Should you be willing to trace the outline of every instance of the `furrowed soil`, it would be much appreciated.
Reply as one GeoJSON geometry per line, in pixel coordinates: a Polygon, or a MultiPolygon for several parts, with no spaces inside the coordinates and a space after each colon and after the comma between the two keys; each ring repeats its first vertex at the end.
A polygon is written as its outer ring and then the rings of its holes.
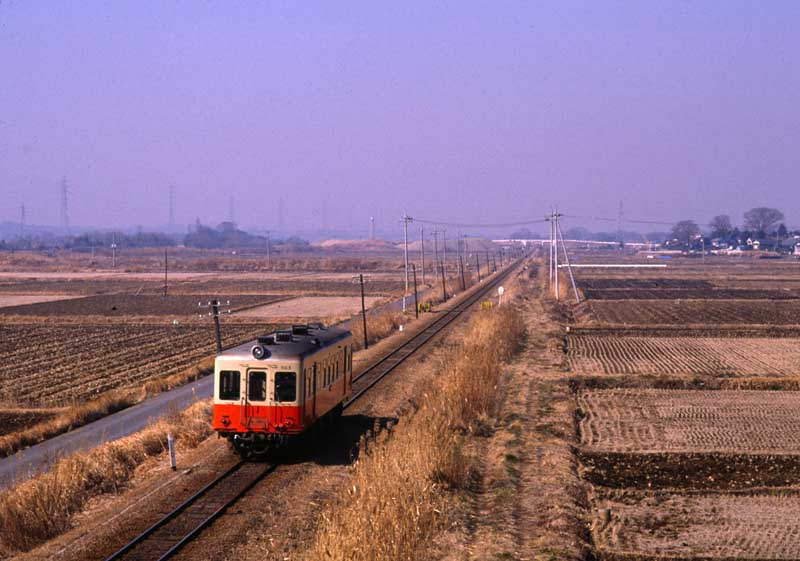
{"type": "Polygon", "coordinates": [[[794,435],[800,428],[795,418],[800,405],[797,378],[800,371],[800,350],[798,334],[797,269],[786,262],[725,263],[709,258],[711,264],[698,280],[699,265],[678,264],[683,278],[676,278],[676,270],[661,273],[666,279],[655,279],[653,273],[592,275],[580,280],[584,295],[593,299],[575,309],[575,316],[586,323],[562,337],[565,365],[572,369],[577,442],[574,449],[591,512],[590,538],[596,560],[679,560],[798,559],[798,494],[800,490],[800,441],[794,435]]]}
{"type": "Polygon", "coordinates": [[[800,337],[710,337],[706,331],[706,336],[686,336],[680,337],[627,335],[619,337],[605,332],[595,336],[586,334],[570,334],[566,336],[567,357],[571,369],[578,375],[661,375],[743,377],[769,376],[788,377],[800,374],[800,337]]]}
{"type": "Polygon", "coordinates": [[[767,300],[659,300],[603,300],[591,301],[586,305],[592,317],[598,322],[604,324],[648,325],[670,324],[691,325],[705,324],[710,325],[748,324],[771,325],[779,324],[790,325],[800,323],[800,301],[796,300],[777,301],[767,300]]]}

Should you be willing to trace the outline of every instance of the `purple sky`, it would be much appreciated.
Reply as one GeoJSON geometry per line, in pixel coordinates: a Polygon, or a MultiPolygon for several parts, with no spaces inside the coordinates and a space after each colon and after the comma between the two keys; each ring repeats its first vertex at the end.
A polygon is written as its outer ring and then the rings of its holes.
{"type": "MultiPolygon", "coordinates": [[[[59,223],[59,180],[66,175],[71,189],[70,221],[78,225],[159,225],[167,222],[167,186],[175,184],[177,223],[226,219],[230,194],[234,195],[237,221],[246,226],[276,228],[277,197],[284,196],[287,228],[307,229],[326,215],[329,227],[366,227],[371,213],[383,227],[403,213],[449,221],[490,222],[538,218],[556,203],[566,214],[616,216],[620,199],[629,218],[668,220],[690,217],[702,221],[724,211],[740,221],[743,210],[760,204],[783,209],[790,224],[800,225],[800,71],[800,2],[458,2],[322,2],[73,2],[5,0],[0,7],[0,220],[18,220],[20,203],[26,204],[29,223],[59,223]]],[[[613,223],[585,223],[588,227],[614,229],[613,223]]]]}

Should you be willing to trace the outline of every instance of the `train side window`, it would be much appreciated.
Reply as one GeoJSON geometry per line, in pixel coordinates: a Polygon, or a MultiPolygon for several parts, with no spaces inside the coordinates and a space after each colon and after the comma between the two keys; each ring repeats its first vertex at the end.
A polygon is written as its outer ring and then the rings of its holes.
{"type": "Polygon", "coordinates": [[[219,400],[238,400],[240,397],[240,382],[241,376],[239,371],[228,371],[224,370],[220,371],[219,384],[219,400]]]}
{"type": "Polygon", "coordinates": [[[296,400],[297,393],[296,390],[296,374],[293,372],[277,372],[275,375],[275,400],[278,402],[292,402],[296,400]]]}
{"type": "Polygon", "coordinates": [[[248,400],[255,401],[266,401],[267,395],[266,388],[267,384],[266,379],[266,372],[260,371],[249,372],[248,389],[248,400]]]}

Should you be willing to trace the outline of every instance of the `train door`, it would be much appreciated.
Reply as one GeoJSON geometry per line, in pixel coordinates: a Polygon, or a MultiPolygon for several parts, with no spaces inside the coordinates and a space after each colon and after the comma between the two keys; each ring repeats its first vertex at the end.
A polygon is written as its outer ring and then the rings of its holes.
{"type": "Polygon", "coordinates": [[[267,372],[262,370],[248,370],[246,379],[245,390],[244,423],[249,429],[266,428],[266,416],[262,413],[267,404],[267,372]]]}
{"type": "Polygon", "coordinates": [[[318,395],[317,387],[317,378],[318,372],[317,363],[316,359],[313,365],[312,382],[312,419],[316,421],[317,415],[317,393],[318,395]]]}

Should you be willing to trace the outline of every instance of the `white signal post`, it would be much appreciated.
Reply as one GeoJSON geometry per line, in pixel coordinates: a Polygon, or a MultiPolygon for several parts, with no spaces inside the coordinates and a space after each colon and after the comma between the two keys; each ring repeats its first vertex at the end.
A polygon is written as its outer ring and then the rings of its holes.
{"type": "Polygon", "coordinates": [[[498,308],[502,303],[502,297],[505,291],[505,290],[503,286],[499,286],[501,287],[498,287],[498,296],[499,294],[498,303],[498,308]]]}

